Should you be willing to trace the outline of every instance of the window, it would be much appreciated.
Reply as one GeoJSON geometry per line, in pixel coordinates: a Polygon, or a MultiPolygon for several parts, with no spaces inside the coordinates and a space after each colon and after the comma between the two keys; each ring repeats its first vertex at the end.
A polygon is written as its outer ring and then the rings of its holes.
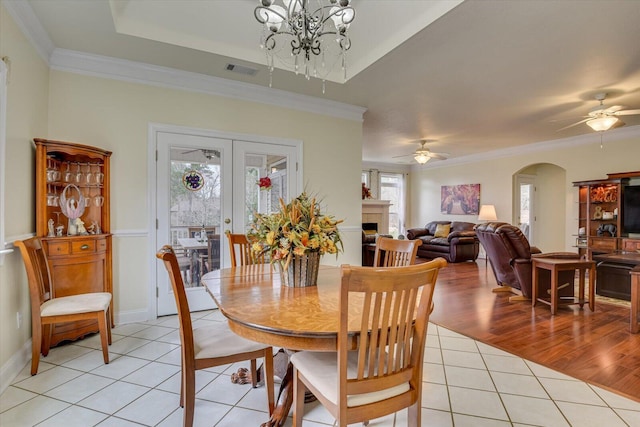
{"type": "Polygon", "coordinates": [[[369,180],[370,175],[369,171],[362,171],[361,175],[361,179],[362,183],[364,183],[367,188],[371,188],[369,180]]]}
{"type": "Polygon", "coordinates": [[[379,177],[380,200],[389,200],[391,203],[389,217],[389,233],[395,237],[404,233],[404,178],[403,174],[395,173],[380,172],[379,177]]]}

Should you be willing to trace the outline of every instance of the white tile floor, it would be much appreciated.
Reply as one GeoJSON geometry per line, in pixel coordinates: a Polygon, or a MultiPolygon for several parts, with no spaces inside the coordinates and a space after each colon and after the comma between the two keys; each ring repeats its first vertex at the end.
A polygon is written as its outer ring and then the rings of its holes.
{"type": "MultiPolygon", "coordinates": [[[[103,365],[98,335],[54,349],[41,361],[38,375],[31,377],[27,365],[0,398],[0,423],[1,427],[20,426],[102,426],[155,426],[170,427],[182,425],[182,411],[179,405],[179,374],[180,352],[176,316],[145,323],[121,325],[113,329],[113,343],[110,349],[111,364],[103,365]]],[[[435,325],[430,324],[425,355],[422,426],[551,426],[608,427],[623,426],[640,427],[640,404],[525,360],[435,325]]],[[[230,383],[230,375],[241,365],[229,365],[197,372],[196,426],[236,427],[257,426],[268,419],[264,389],[230,383]]],[[[333,418],[316,402],[305,407],[305,427],[333,426],[333,418]]],[[[371,422],[370,426],[406,426],[406,410],[371,422]]],[[[225,319],[216,311],[193,313],[196,326],[225,319]]]]}

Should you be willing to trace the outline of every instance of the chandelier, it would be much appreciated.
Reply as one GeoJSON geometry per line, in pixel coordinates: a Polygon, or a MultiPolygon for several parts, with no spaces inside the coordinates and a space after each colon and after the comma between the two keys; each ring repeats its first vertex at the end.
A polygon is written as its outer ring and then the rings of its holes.
{"type": "Polygon", "coordinates": [[[308,81],[312,76],[323,80],[323,94],[325,89],[325,80],[339,61],[341,65],[344,79],[346,82],[346,51],[352,46],[348,34],[348,29],[355,16],[355,10],[350,5],[351,0],[280,0],[283,5],[277,4],[278,0],[260,0],[260,4],[254,11],[256,19],[264,25],[261,46],[265,50],[270,76],[269,86],[272,87],[272,74],[276,60],[286,68],[291,69],[297,74],[303,73],[308,81]]]}

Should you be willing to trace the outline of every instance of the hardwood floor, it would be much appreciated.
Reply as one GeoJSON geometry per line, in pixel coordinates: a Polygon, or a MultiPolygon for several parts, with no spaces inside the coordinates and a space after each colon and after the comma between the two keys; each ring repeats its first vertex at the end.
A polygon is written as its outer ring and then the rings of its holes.
{"type": "Polygon", "coordinates": [[[576,378],[640,401],[640,334],[630,334],[629,329],[629,308],[597,302],[593,314],[586,305],[582,310],[577,306],[560,307],[556,316],[551,316],[549,306],[540,304],[532,308],[530,302],[508,302],[508,294],[491,292],[497,284],[490,267],[485,268],[484,259],[475,263],[470,262],[450,264],[440,272],[434,296],[435,308],[430,320],[434,323],[576,378]]]}

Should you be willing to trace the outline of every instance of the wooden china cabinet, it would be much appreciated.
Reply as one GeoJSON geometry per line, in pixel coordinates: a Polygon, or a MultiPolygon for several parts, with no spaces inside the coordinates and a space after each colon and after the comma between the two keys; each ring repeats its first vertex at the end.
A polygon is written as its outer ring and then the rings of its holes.
{"type": "MultiPolygon", "coordinates": [[[[92,292],[112,292],[112,237],[110,233],[110,160],[111,152],[95,147],[74,143],[35,138],[36,148],[36,234],[41,238],[51,271],[55,297],[92,292]],[[79,219],[70,220],[65,213],[70,215],[79,219]]],[[[52,326],[51,346],[67,340],[75,340],[89,333],[98,332],[97,321],[77,321],[52,326]]],[[[113,326],[113,299],[110,314],[113,326]]]]}

